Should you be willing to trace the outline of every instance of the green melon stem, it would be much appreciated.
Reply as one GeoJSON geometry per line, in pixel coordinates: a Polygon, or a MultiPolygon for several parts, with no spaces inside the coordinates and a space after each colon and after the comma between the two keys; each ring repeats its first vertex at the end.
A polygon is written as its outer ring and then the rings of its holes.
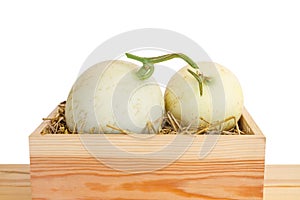
{"type": "MultiPolygon", "coordinates": [[[[199,68],[197,64],[190,58],[184,54],[180,53],[175,53],[154,57],[141,57],[129,53],[125,53],[128,59],[129,58],[140,62],[143,64],[141,68],[136,72],[137,77],[142,80],[145,80],[151,77],[154,72],[154,64],[170,60],[175,58],[179,58],[183,60],[187,63],[193,68],[199,70],[199,68]]],[[[192,71],[193,70],[188,69],[187,71],[195,78],[199,85],[199,91],[201,97],[203,93],[203,75],[199,73],[199,74],[192,71]]]]}

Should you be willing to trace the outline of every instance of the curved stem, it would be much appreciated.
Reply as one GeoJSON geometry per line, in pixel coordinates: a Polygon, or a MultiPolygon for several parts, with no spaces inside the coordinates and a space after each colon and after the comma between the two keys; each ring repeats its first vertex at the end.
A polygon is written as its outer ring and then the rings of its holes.
{"type": "Polygon", "coordinates": [[[198,65],[190,58],[184,54],[180,53],[174,53],[172,54],[168,54],[161,56],[149,58],[147,59],[150,59],[152,63],[158,63],[173,59],[174,58],[180,58],[187,62],[191,67],[195,69],[199,69],[198,65]]]}
{"type": "Polygon", "coordinates": [[[140,80],[144,80],[149,78],[154,72],[154,68],[153,64],[149,63],[145,64],[143,64],[143,65],[136,73],[136,74],[140,80]]]}
{"type": "Polygon", "coordinates": [[[128,53],[125,53],[126,57],[132,59],[139,61],[143,63],[143,66],[137,71],[136,75],[137,75],[139,79],[144,80],[149,78],[154,72],[154,62],[152,62],[149,58],[141,57],[128,53]]]}
{"type": "MultiPolygon", "coordinates": [[[[140,57],[129,53],[125,53],[125,54],[128,58],[133,59],[139,61],[143,63],[143,65],[136,73],[138,77],[142,80],[148,79],[153,74],[154,70],[154,64],[162,62],[173,59],[174,58],[178,58],[182,59],[189,64],[192,68],[197,69],[199,69],[198,65],[190,58],[184,54],[180,53],[175,53],[154,57],[140,57]]],[[[195,77],[195,78],[199,84],[200,97],[203,93],[203,79],[202,74],[197,74],[194,72],[188,69],[188,71],[191,75],[195,77]]]]}
{"type": "Polygon", "coordinates": [[[154,57],[140,57],[129,53],[125,53],[125,54],[127,57],[128,58],[136,60],[142,62],[144,65],[145,63],[146,62],[151,63],[153,64],[162,62],[173,59],[174,58],[180,58],[187,62],[189,65],[195,69],[199,69],[198,65],[190,58],[184,54],[180,53],[176,53],[168,54],[160,56],[154,57]]]}
{"type": "Polygon", "coordinates": [[[200,96],[202,96],[203,92],[203,80],[202,76],[197,74],[191,70],[189,69],[186,70],[189,72],[193,77],[194,75],[194,78],[198,81],[199,87],[200,96]]]}
{"type": "Polygon", "coordinates": [[[125,53],[125,54],[127,57],[128,58],[136,60],[141,62],[144,63],[145,59],[145,58],[134,55],[129,53],[125,53]]]}

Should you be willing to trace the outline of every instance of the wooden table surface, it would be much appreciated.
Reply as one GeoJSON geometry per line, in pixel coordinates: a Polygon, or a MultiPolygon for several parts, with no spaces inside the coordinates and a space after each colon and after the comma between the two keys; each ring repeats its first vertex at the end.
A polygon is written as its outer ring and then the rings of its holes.
{"type": "MultiPolygon", "coordinates": [[[[266,166],[265,179],[264,200],[300,200],[300,165],[270,165],[266,166]]],[[[20,164],[16,165],[4,164],[6,165],[0,165],[0,200],[27,200],[31,199],[30,184],[29,165],[24,164],[20,164]]]]}

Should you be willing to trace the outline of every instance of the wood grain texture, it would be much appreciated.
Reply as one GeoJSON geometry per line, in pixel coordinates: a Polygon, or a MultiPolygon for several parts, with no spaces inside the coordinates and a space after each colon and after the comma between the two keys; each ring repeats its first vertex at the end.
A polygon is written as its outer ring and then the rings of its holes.
{"type": "MultiPolygon", "coordinates": [[[[300,165],[267,165],[265,171],[265,175],[264,200],[299,200],[300,194],[300,165]]],[[[29,165],[0,165],[0,200],[31,200],[30,178],[29,169],[29,165]]],[[[87,185],[86,187],[98,189],[102,187],[101,185],[87,185]]],[[[67,199],[64,197],[60,197],[56,200],[67,199]]],[[[103,190],[107,189],[104,186],[103,190]]]]}
{"type": "Polygon", "coordinates": [[[288,200],[292,199],[295,200],[299,200],[300,198],[300,165],[271,165],[266,167],[264,194],[266,198],[264,199],[277,200],[288,200]]]}
{"type": "Polygon", "coordinates": [[[213,136],[199,135],[195,136],[187,135],[125,135],[117,134],[43,135],[39,134],[46,123],[45,121],[30,137],[30,151],[32,198],[48,200],[53,199],[57,200],[63,196],[66,199],[104,199],[108,200],[119,199],[135,200],[140,199],[150,200],[157,199],[201,199],[205,200],[216,199],[227,200],[231,199],[248,200],[262,199],[263,193],[265,146],[265,138],[249,114],[244,110],[240,123],[242,129],[251,135],[217,135],[213,136]]]}
{"type": "Polygon", "coordinates": [[[29,165],[0,165],[0,199],[3,200],[27,200],[31,199],[30,180],[29,165]]]}

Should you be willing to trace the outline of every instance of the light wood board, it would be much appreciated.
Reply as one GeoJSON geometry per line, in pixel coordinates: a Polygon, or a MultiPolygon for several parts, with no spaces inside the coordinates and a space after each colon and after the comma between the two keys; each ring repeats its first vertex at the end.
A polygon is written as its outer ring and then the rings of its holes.
{"type": "MultiPolygon", "coordinates": [[[[266,165],[265,177],[264,200],[300,200],[300,165],[266,165]]],[[[8,164],[4,165],[0,165],[0,200],[30,200],[31,198],[30,180],[29,169],[29,165],[11,165],[8,164]]],[[[101,199],[101,197],[98,198],[101,199]]]]}

